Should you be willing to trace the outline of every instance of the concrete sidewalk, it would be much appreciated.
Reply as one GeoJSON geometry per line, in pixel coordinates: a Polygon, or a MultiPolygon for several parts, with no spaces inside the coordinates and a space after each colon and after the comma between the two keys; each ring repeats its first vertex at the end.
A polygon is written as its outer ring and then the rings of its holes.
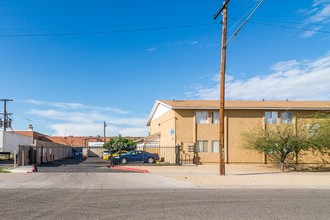
{"type": "Polygon", "coordinates": [[[290,172],[282,173],[278,170],[268,165],[258,164],[228,164],[226,167],[226,176],[219,176],[219,165],[213,165],[165,166],[145,166],[144,168],[154,175],[159,175],[181,181],[198,185],[201,188],[213,189],[214,188],[238,188],[261,189],[309,189],[330,189],[330,172],[290,172]]]}
{"type": "MultiPolygon", "coordinates": [[[[123,166],[124,169],[141,170],[146,171],[150,173],[140,173],[143,175],[149,175],[140,178],[147,178],[155,181],[161,178],[163,181],[167,180],[179,184],[183,184],[194,188],[209,189],[330,189],[330,172],[290,172],[282,173],[278,170],[268,165],[258,164],[226,164],[226,176],[219,176],[219,165],[202,165],[164,166],[152,166],[148,165],[142,166],[123,166]]],[[[9,170],[13,173],[26,173],[33,170],[31,166],[24,166],[9,170]]],[[[94,174],[92,175],[100,176],[104,175],[107,176],[116,175],[118,178],[118,174],[99,173],[101,174],[94,174]]],[[[122,178],[128,178],[130,174],[122,174],[122,178]]],[[[52,174],[45,174],[49,177],[52,174]]],[[[40,176],[44,176],[41,172],[40,176]]]]}
{"type": "Polygon", "coordinates": [[[20,166],[15,168],[7,169],[6,170],[12,173],[27,173],[32,171],[32,166],[30,165],[26,165],[28,166],[20,166]]]}

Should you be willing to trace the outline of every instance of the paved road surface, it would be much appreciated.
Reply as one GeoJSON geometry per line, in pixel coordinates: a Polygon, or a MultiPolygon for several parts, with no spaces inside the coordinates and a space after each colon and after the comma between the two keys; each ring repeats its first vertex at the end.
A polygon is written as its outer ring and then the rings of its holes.
{"type": "MultiPolygon", "coordinates": [[[[253,185],[252,189],[242,189],[243,185],[230,185],[234,181],[246,181],[246,176],[234,175],[220,178],[212,173],[199,173],[187,172],[180,174],[183,170],[175,167],[176,173],[182,175],[182,178],[169,178],[173,173],[144,173],[123,173],[97,172],[105,166],[93,165],[92,163],[85,167],[80,164],[76,166],[65,165],[61,168],[63,172],[53,172],[0,174],[0,188],[1,204],[0,213],[1,219],[135,219],[181,219],[185,220],[204,219],[300,219],[329,219],[330,213],[330,192],[328,188],[321,190],[313,183],[311,189],[309,185],[299,189],[279,189],[276,183],[267,183],[266,179],[273,178],[278,181],[291,175],[273,174],[248,176],[250,182],[260,176],[268,185],[253,185]],[[208,188],[200,189],[200,182],[184,181],[191,178],[216,181],[218,189],[208,188]],[[259,189],[270,186],[272,189],[259,189]]],[[[303,175],[305,181],[311,178],[317,178],[327,181],[327,174],[320,175],[303,175]]],[[[294,180],[300,180],[295,176],[294,180]]]]}
{"type": "Polygon", "coordinates": [[[42,189],[37,190],[29,189],[9,189],[5,190],[0,190],[1,198],[1,206],[0,213],[1,219],[106,219],[177,219],[185,219],[189,220],[200,219],[286,219],[294,220],[329,219],[330,213],[329,205],[330,203],[330,191],[326,190],[225,190],[201,190],[197,189],[185,190],[176,190],[172,189],[162,190],[112,190],[42,189]]]}
{"type": "Polygon", "coordinates": [[[99,189],[171,189],[194,188],[199,188],[194,184],[180,181],[148,173],[99,173],[95,172],[91,173],[31,173],[23,174],[19,173],[5,174],[0,175],[0,189],[43,189],[46,191],[49,189],[81,189],[85,190],[92,189],[90,190],[99,189]]]}

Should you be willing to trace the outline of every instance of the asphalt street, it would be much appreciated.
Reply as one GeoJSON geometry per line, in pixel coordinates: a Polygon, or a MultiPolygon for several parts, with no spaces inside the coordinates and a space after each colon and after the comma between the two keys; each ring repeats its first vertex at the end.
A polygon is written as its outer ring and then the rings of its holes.
{"type": "Polygon", "coordinates": [[[326,190],[245,190],[240,189],[232,190],[210,190],[190,189],[176,190],[178,189],[156,190],[144,189],[118,190],[114,190],[48,189],[9,189],[5,190],[0,190],[1,198],[1,206],[0,213],[2,219],[123,219],[189,219],[189,220],[200,219],[288,219],[292,220],[329,219],[330,213],[329,205],[330,203],[330,191],[326,190]]]}
{"type": "MultiPolygon", "coordinates": [[[[82,163],[62,163],[57,166],[52,165],[40,167],[38,173],[22,173],[0,174],[0,186],[1,204],[0,213],[1,219],[114,219],[180,219],[184,220],[205,219],[288,219],[292,220],[329,219],[330,189],[320,189],[316,187],[295,189],[287,188],[283,189],[277,188],[259,188],[257,184],[252,188],[242,188],[245,184],[231,187],[219,184],[219,188],[202,188],[203,185],[171,178],[155,173],[129,173],[124,170],[115,171],[109,168],[103,163],[82,163]]],[[[221,183],[228,181],[233,181],[238,178],[242,181],[242,176],[233,175],[221,179],[221,183]]],[[[198,172],[195,176],[199,178],[210,178],[215,175],[203,176],[198,172]]],[[[194,178],[187,171],[184,178],[194,178]]],[[[258,178],[253,174],[250,178],[258,178]]],[[[282,177],[290,178],[286,174],[282,177]]],[[[181,171],[175,166],[176,170],[181,171]]]]}

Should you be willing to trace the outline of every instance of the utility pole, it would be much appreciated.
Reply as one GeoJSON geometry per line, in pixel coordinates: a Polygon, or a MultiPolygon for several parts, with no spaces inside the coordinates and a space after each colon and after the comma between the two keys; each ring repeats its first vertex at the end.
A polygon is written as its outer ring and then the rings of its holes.
{"type": "Polygon", "coordinates": [[[4,130],[5,132],[7,127],[11,127],[11,120],[8,119],[8,115],[12,115],[12,113],[7,113],[7,110],[6,105],[8,101],[13,101],[13,99],[8,99],[4,98],[6,99],[0,99],[0,101],[3,101],[4,103],[4,112],[0,114],[3,114],[4,115],[4,119],[3,124],[4,130]]]}
{"type": "Polygon", "coordinates": [[[104,122],[104,129],[103,127],[104,131],[104,145],[106,142],[106,129],[107,125],[105,121],[104,122]]]}
{"type": "Polygon", "coordinates": [[[247,22],[260,6],[264,1],[265,0],[260,0],[259,2],[254,8],[250,14],[245,20],[242,24],[229,40],[228,43],[226,39],[227,37],[227,28],[228,4],[230,0],[224,0],[223,5],[218,12],[214,17],[214,19],[218,19],[216,18],[222,13],[223,13],[222,32],[222,40],[221,57],[220,80],[220,105],[219,109],[220,119],[220,123],[219,146],[220,168],[220,175],[225,175],[225,164],[224,141],[224,122],[225,116],[224,118],[225,102],[225,82],[226,60],[226,49],[229,42],[234,38],[247,22]]]}
{"type": "Polygon", "coordinates": [[[225,163],[224,142],[224,122],[225,116],[224,118],[225,98],[225,81],[226,59],[226,51],[227,23],[227,14],[228,4],[230,0],[224,0],[223,5],[219,11],[214,17],[214,19],[218,19],[216,18],[223,12],[222,34],[222,39],[221,58],[220,79],[220,101],[219,112],[220,118],[219,147],[220,171],[220,175],[225,175],[225,163]]]}

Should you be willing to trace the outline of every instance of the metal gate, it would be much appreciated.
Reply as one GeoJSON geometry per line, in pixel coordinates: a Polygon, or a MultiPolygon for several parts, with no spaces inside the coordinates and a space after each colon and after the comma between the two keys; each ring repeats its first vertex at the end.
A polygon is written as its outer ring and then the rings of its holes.
{"type": "Polygon", "coordinates": [[[38,164],[42,166],[50,166],[54,165],[56,166],[68,164],[98,164],[105,165],[109,164],[109,161],[103,160],[101,150],[97,151],[90,147],[62,147],[32,146],[26,146],[20,145],[18,155],[18,165],[20,166],[25,165],[38,164]]]}
{"type": "MultiPolygon", "coordinates": [[[[84,147],[62,147],[29,146],[25,146],[19,145],[18,162],[18,166],[26,165],[30,165],[34,163],[43,166],[58,166],[72,164],[77,164],[91,166],[106,166],[110,164],[110,160],[103,160],[103,151],[106,150],[102,148],[84,147]]],[[[155,153],[159,155],[159,161],[154,165],[174,165],[191,164],[195,163],[194,158],[194,153],[185,153],[180,145],[174,146],[144,146],[137,149],[151,153],[155,153]]]]}

